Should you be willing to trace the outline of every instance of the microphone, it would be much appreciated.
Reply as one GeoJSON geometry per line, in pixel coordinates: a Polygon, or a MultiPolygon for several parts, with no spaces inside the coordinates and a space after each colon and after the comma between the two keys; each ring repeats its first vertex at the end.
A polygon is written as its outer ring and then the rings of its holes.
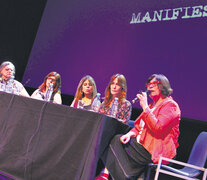
{"type": "MultiPolygon", "coordinates": [[[[139,99],[137,97],[133,99],[132,102],[133,104],[137,102],[139,99]]],[[[151,92],[152,91],[148,90],[144,92],[148,93],[147,94],[148,96],[151,92]]],[[[138,94],[141,94],[143,91],[141,89],[138,94]]]]}

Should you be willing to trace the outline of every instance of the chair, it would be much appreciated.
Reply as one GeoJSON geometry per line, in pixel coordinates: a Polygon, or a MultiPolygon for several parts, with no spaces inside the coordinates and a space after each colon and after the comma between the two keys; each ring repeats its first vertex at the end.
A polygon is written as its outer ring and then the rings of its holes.
{"type": "MultiPolygon", "coordinates": [[[[187,163],[181,162],[176,160],[170,159],[163,157],[161,157],[158,164],[157,165],[152,163],[151,162],[150,168],[157,166],[156,172],[154,180],[157,180],[160,172],[161,173],[162,173],[181,178],[186,179],[194,179],[200,175],[202,171],[204,171],[203,176],[203,180],[206,180],[207,174],[207,169],[204,168],[205,163],[207,158],[207,132],[201,132],[197,138],[194,144],[192,149],[187,163]],[[181,169],[177,169],[167,165],[161,164],[163,160],[184,166],[185,167],[181,169]]],[[[146,175],[149,176],[149,175],[150,174],[146,175]]]]}
{"type": "Polygon", "coordinates": [[[129,120],[128,124],[130,127],[134,127],[134,121],[133,120],[129,120]]]}

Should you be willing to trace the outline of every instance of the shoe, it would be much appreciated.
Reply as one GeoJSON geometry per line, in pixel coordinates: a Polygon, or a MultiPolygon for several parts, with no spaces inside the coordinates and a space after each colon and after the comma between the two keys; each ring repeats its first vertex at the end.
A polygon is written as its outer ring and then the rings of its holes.
{"type": "Polygon", "coordinates": [[[101,173],[100,175],[95,178],[95,180],[108,180],[109,174],[105,173],[101,173]]]}

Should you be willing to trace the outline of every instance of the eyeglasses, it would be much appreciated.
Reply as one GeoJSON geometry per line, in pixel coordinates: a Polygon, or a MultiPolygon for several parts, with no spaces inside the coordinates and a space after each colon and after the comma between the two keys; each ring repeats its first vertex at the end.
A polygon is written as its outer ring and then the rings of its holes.
{"type": "Polygon", "coordinates": [[[146,82],[145,87],[149,87],[151,84],[153,87],[159,84],[161,84],[161,82],[155,81],[157,82],[147,83],[146,82]]]}
{"type": "Polygon", "coordinates": [[[50,77],[49,77],[46,79],[52,82],[55,82],[56,80],[56,78],[50,77]]]}

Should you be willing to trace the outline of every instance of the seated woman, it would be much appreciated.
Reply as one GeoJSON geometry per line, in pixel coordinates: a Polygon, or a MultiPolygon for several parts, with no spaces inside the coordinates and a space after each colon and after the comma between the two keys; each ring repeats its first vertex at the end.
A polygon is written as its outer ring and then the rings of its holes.
{"type": "Polygon", "coordinates": [[[81,102],[82,108],[89,110],[91,110],[91,106],[94,98],[96,96],[97,92],[96,84],[94,80],[90,75],[85,75],[80,81],[78,85],[74,99],[71,105],[71,107],[79,108],[78,107],[81,102]]]}
{"type": "Polygon", "coordinates": [[[4,61],[0,66],[0,90],[3,91],[16,94],[19,95],[29,97],[29,95],[24,87],[21,83],[16,80],[14,80],[15,72],[15,67],[11,62],[7,61],[4,61]],[[11,87],[8,87],[9,86],[11,87]]]}
{"type": "Polygon", "coordinates": [[[124,123],[128,123],[129,119],[130,119],[132,107],[130,102],[126,100],[127,90],[126,80],[123,74],[116,74],[112,76],[108,85],[106,88],[105,93],[105,97],[103,102],[100,106],[99,111],[99,113],[104,114],[110,115],[111,107],[112,104],[116,96],[118,99],[118,103],[119,103],[118,107],[118,111],[116,117],[118,119],[122,122],[124,123]]]}
{"type": "MultiPolygon", "coordinates": [[[[111,175],[115,179],[122,180],[126,180],[141,174],[147,164],[153,162],[158,163],[160,157],[173,158],[176,154],[176,148],[178,147],[179,125],[180,118],[181,112],[177,103],[173,99],[170,95],[173,91],[168,80],[164,75],[158,74],[154,74],[147,79],[146,87],[150,92],[150,97],[153,101],[149,106],[148,104],[146,92],[137,95],[138,98],[143,111],[140,116],[136,119],[134,128],[124,135],[117,135],[113,138],[104,154],[102,159],[104,163],[111,175]]],[[[95,179],[102,180],[108,178],[108,173],[102,174],[95,179]]]]}
{"type": "Polygon", "coordinates": [[[49,87],[52,82],[53,87],[53,91],[51,96],[50,101],[51,102],[59,104],[62,104],[61,93],[61,89],[60,91],[61,85],[61,75],[56,72],[50,72],[44,79],[43,83],[41,84],[37,90],[35,90],[31,96],[33,98],[41,100],[46,100],[46,93],[49,87]]]}

